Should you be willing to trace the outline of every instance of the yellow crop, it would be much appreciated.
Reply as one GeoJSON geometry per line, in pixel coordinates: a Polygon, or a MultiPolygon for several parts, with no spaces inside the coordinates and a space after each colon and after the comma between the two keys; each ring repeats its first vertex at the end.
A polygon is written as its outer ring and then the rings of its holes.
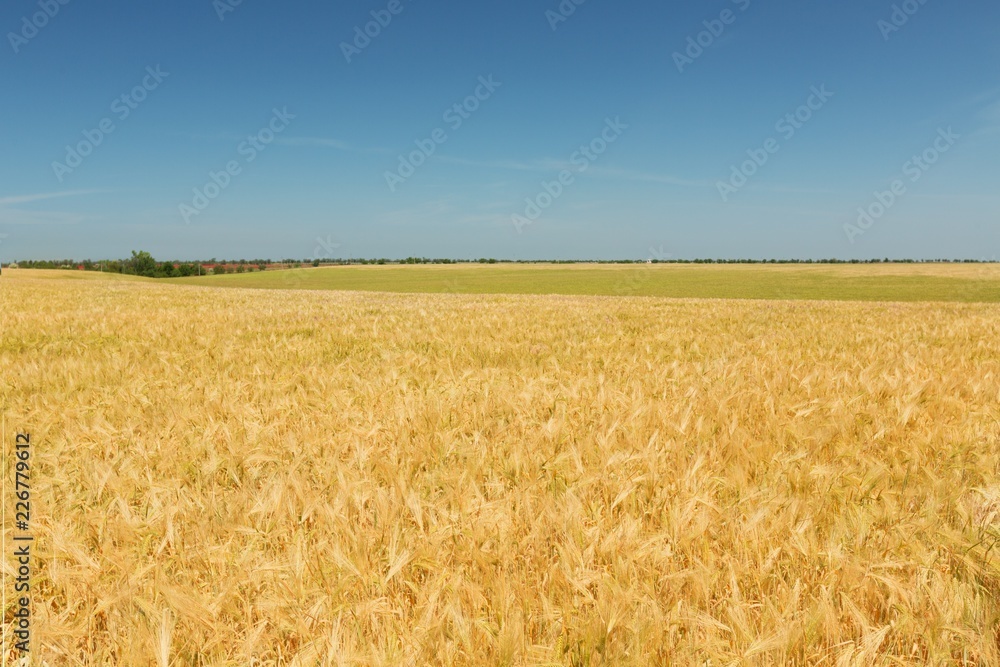
{"type": "Polygon", "coordinates": [[[667,300],[639,298],[417,295],[229,290],[119,281],[34,279],[25,271],[3,279],[0,395],[8,453],[16,430],[31,431],[34,443],[35,659],[53,665],[317,665],[1000,664],[1000,306],[979,305],[667,300]]]}

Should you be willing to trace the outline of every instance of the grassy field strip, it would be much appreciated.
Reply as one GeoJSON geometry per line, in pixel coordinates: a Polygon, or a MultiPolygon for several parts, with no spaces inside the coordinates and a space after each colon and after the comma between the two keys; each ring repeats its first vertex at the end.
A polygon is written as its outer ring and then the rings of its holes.
{"type": "Polygon", "coordinates": [[[169,282],[210,286],[275,289],[352,290],[406,293],[542,294],[708,298],[874,301],[1000,302],[1000,265],[898,265],[486,265],[356,266],[330,267],[173,279],[169,282]]]}

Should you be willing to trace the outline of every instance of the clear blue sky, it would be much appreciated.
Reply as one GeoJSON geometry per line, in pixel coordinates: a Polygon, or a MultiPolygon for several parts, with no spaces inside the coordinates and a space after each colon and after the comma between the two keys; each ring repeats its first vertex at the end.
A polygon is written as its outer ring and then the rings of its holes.
{"type": "Polygon", "coordinates": [[[993,0],[910,0],[907,14],[887,0],[800,1],[720,0],[699,3],[587,0],[563,17],[558,0],[449,3],[377,0],[361,3],[177,0],[173,2],[9,0],[0,7],[0,81],[7,102],[0,108],[0,259],[119,257],[144,248],[160,259],[260,257],[456,257],[548,258],[839,257],[1000,257],[998,158],[1000,154],[1000,5],[993,0]],[[375,11],[388,25],[344,54],[375,11]],[[418,150],[418,140],[435,149],[411,174],[399,158],[418,150]],[[858,222],[860,207],[876,215],[858,222]],[[781,120],[797,111],[805,122],[781,120]],[[213,171],[226,188],[210,185],[213,171]],[[86,156],[67,156],[81,144],[86,156]]]}

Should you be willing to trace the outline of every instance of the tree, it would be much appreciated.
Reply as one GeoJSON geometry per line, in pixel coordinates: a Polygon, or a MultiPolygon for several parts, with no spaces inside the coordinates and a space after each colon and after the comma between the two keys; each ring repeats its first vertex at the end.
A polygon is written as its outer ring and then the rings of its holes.
{"type": "Polygon", "coordinates": [[[157,269],[157,264],[155,260],[149,252],[143,251],[137,252],[133,250],[131,259],[127,261],[129,272],[139,276],[154,277],[157,269]]]}

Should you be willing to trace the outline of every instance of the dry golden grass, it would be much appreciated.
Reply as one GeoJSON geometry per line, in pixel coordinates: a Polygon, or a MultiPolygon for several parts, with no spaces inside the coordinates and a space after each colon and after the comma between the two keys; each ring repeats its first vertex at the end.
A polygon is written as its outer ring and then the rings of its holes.
{"type": "Polygon", "coordinates": [[[374,294],[223,290],[143,283],[9,279],[3,276],[0,398],[8,429],[30,430],[35,440],[36,656],[51,665],[304,665],[1000,664],[1000,306],[980,305],[685,301],[651,299],[374,294]]]}

